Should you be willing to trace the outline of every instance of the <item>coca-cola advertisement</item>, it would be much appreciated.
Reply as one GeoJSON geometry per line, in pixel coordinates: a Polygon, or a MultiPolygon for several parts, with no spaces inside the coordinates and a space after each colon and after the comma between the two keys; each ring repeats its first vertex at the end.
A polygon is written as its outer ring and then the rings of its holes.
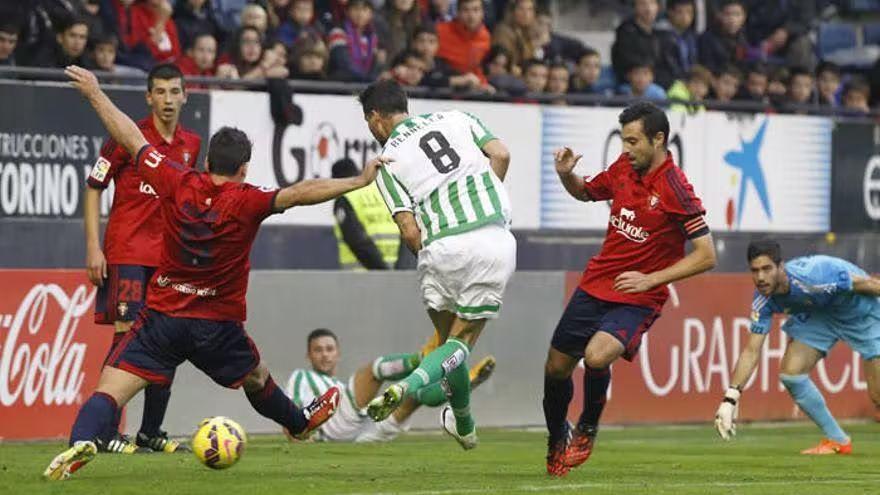
{"type": "MultiPolygon", "coordinates": [[[[639,354],[630,363],[619,359],[612,367],[612,381],[603,421],[618,424],[636,423],[707,422],[713,419],[739,355],[748,338],[753,287],[748,274],[706,274],[670,285],[670,296],[661,315],[643,340],[639,354]]],[[[740,404],[740,418],[746,420],[771,420],[804,419],[779,380],[779,368],[787,343],[787,335],[779,329],[784,320],[780,317],[775,319],[756,370],[744,391],[740,404]]],[[[811,376],[825,397],[832,412],[839,418],[871,417],[875,410],[869,398],[861,358],[843,343],[838,343],[824,360],[820,361],[811,376]]],[[[583,368],[579,367],[574,374],[575,396],[569,411],[569,419],[576,421],[582,409],[583,368]]],[[[567,279],[568,294],[577,286],[580,274],[571,273],[567,279]]]]}
{"type": "Polygon", "coordinates": [[[0,397],[0,439],[36,439],[66,437],[80,405],[86,400],[97,383],[104,358],[112,341],[112,328],[94,325],[93,310],[96,291],[81,270],[0,270],[0,397]]]}

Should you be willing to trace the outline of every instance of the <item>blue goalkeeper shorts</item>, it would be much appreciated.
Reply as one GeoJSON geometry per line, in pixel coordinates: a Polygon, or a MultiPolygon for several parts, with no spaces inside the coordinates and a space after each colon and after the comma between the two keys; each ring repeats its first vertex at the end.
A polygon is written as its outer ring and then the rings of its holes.
{"type": "Polygon", "coordinates": [[[790,337],[820,351],[826,355],[839,340],[845,342],[851,349],[860,354],[863,359],[870,359],[880,356],[880,315],[870,313],[867,317],[846,321],[842,321],[820,312],[802,313],[793,315],[786,321],[782,328],[790,337]]]}

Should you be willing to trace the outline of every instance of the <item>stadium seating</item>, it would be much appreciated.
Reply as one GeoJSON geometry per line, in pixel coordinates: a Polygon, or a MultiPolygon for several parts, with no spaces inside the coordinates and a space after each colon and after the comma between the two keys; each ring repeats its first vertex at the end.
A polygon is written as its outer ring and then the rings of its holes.
{"type": "Polygon", "coordinates": [[[857,33],[855,28],[851,25],[839,23],[821,23],[818,29],[818,39],[817,48],[818,56],[823,59],[832,53],[836,51],[855,48],[857,45],[857,33]]]}

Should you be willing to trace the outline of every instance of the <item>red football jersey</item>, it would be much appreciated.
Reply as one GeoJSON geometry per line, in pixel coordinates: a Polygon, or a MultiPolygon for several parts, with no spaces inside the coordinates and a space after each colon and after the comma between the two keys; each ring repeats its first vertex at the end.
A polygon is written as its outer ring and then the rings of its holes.
{"type": "Polygon", "coordinates": [[[261,222],[272,213],[277,189],[258,188],[249,184],[230,182],[215,186],[209,174],[189,169],[164,156],[153,145],[146,145],[137,155],[138,170],[159,196],[164,218],[163,239],[160,263],[147,290],[147,307],[171,316],[223,321],[244,321],[246,317],[246,295],[248,282],[250,250],[261,222]]]}
{"type": "Polygon", "coordinates": [[[601,252],[590,260],[580,282],[581,289],[595,297],[607,301],[651,307],[659,311],[668,297],[668,289],[664,285],[643,293],[627,294],[613,290],[614,279],[623,272],[636,271],[647,274],[663,269],[675,263],[685,256],[684,244],[687,239],[701,236],[709,232],[703,216],[705,211],[681,169],[674,164],[670,154],[660,167],[643,177],[634,171],[627,155],[623,154],[607,170],[584,182],[585,189],[593,201],[612,200],[608,228],[601,252]]]}
{"type": "MultiPolygon", "coordinates": [[[[89,186],[98,189],[106,189],[112,178],[115,182],[114,197],[104,238],[104,253],[108,263],[139,265],[154,267],[158,266],[162,237],[162,220],[158,196],[137,170],[129,154],[111,138],[106,141],[102,148],[101,153],[87,180],[89,186]]],[[[138,125],[148,142],[156,147],[159,152],[190,168],[195,167],[201,144],[201,137],[178,124],[171,143],[163,139],[155,127],[152,116],[139,121],[138,125]]]]}

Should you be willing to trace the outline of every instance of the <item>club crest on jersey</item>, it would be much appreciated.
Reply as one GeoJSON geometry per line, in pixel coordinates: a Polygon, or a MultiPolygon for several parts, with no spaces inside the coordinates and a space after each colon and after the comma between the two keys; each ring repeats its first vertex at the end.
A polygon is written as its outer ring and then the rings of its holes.
{"type": "Polygon", "coordinates": [[[191,155],[192,154],[188,151],[184,151],[182,155],[183,160],[185,164],[189,162],[191,155]]]}
{"type": "Polygon", "coordinates": [[[166,287],[169,285],[170,281],[169,277],[162,275],[161,275],[156,278],[156,282],[159,287],[166,287]]]}
{"type": "Polygon", "coordinates": [[[659,197],[657,195],[653,194],[652,194],[649,199],[649,207],[653,209],[654,208],[655,208],[659,201],[659,197]]]}
{"type": "Polygon", "coordinates": [[[622,208],[616,216],[613,212],[610,216],[610,223],[617,231],[617,232],[633,242],[642,243],[648,239],[649,233],[642,227],[635,225],[636,217],[635,211],[627,208],[622,208]]]}
{"type": "Polygon", "coordinates": [[[128,311],[128,304],[123,301],[118,303],[117,308],[117,313],[119,317],[124,317],[127,315],[128,311]]]}
{"type": "Polygon", "coordinates": [[[106,176],[109,171],[111,164],[107,159],[103,157],[99,157],[91,171],[90,176],[97,181],[101,182],[105,180],[106,176]]]}

